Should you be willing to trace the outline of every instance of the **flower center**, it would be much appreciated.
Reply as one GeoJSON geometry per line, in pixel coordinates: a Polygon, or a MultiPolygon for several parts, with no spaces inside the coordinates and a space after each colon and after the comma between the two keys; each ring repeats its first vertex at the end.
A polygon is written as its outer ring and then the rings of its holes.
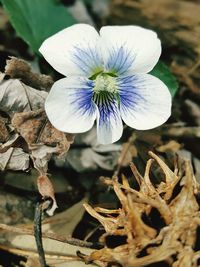
{"type": "Polygon", "coordinates": [[[115,77],[111,77],[110,75],[106,74],[101,74],[97,76],[95,80],[94,93],[98,94],[99,93],[103,91],[106,92],[115,94],[116,92],[117,94],[118,88],[116,82],[116,81],[115,77]]]}

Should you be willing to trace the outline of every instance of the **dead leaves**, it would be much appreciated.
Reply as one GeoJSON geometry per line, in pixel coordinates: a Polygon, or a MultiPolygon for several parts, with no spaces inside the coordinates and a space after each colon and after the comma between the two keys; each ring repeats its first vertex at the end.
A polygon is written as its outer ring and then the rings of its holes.
{"type": "MultiPolygon", "coordinates": [[[[77,250],[80,250],[84,253],[89,254],[95,250],[91,248],[92,243],[73,238],[71,236],[74,230],[80,221],[85,211],[83,207],[83,203],[88,202],[86,197],[79,202],[74,205],[68,209],[54,216],[43,221],[43,239],[46,259],[48,264],[51,266],[61,266],[65,267],[80,266],[86,266],[82,259],[77,256],[77,250]]],[[[36,251],[36,247],[32,229],[30,229],[30,225],[9,226],[5,224],[0,224],[0,228],[4,233],[4,235],[1,235],[1,239],[0,249],[2,249],[10,252],[16,254],[29,258],[29,259],[25,266],[32,266],[36,267],[37,263],[38,255],[36,251]]]]}
{"type": "MultiPolygon", "coordinates": [[[[17,139],[22,137],[25,142],[24,144],[21,139],[20,146],[18,143],[17,147],[23,150],[27,150],[27,145],[29,156],[33,159],[35,166],[41,173],[45,173],[47,170],[47,164],[52,154],[60,155],[67,152],[71,143],[73,142],[73,135],[66,135],[53,127],[48,120],[43,109],[45,100],[48,93],[44,91],[33,88],[24,83],[18,79],[5,79],[5,74],[1,74],[0,81],[0,111],[3,111],[9,117],[5,118],[0,116],[0,127],[1,131],[0,136],[0,140],[2,143],[1,148],[1,152],[6,153],[1,155],[5,158],[6,165],[4,164],[1,166],[14,166],[7,161],[8,157],[7,149],[11,149],[12,145],[16,146],[12,143],[14,131],[18,134],[17,139]]],[[[48,83],[50,87],[51,82],[47,82],[44,87],[44,77],[31,71],[30,66],[25,61],[12,58],[7,62],[6,70],[6,74],[12,77],[24,78],[25,77],[30,81],[29,84],[34,80],[34,84],[37,79],[37,87],[41,86],[39,89],[46,88],[48,83]]],[[[12,157],[8,160],[11,160],[17,165],[16,157],[12,157]]],[[[21,171],[25,168],[24,164],[21,164],[21,171]]],[[[46,80],[50,81],[50,78],[46,80]]]]}
{"type": "Polygon", "coordinates": [[[8,121],[9,120],[1,116],[0,117],[0,144],[1,142],[3,143],[7,141],[9,137],[9,132],[6,126],[6,125],[8,121]]]}
{"type": "Polygon", "coordinates": [[[151,264],[159,263],[167,266],[180,267],[184,266],[191,267],[196,267],[199,257],[199,248],[197,244],[197,229],[200,225],[200,208],[196,198],[200,193],[200,186],[195,179],[192,173],[190,163],[187,161],[182,162],[180,169],[176,166],[174,172],[157,156],[150,151],[151,158],[147,163],[144,177],[141,176],[134,165],[132,163],[131,168],[139,186],[139,190],[130,187],[128,180],[123,175],[120,183],[116,176],[111,179],[105,179],[104,181],[107,185],[112,186],[122,206],[117,210],[109,210],[98,208],[93,208],[86,203],[85,209],[103,225],[105,232],[100,239],[104,244],[104,248],[98,251],[93,252],[90,256],[83,256],[87,263],[97,260],[103,263],[109,263],[113,262],[127,267],[142,267],[151,264]],[[164,174],[164,179],[155,187],[150,180],[150,170],[154,161],[159,165],[164,174]],[[106,242],[108,236],[126,237],[124,243],[113,248],[109,248],[106,242]],[[156,209],[158,214],[156,219],[153,214],[156,209]],[[158,222],[163,222],[158,228],[158,222]]]}
{"type": "Polygon", "coordinates": [[[52,186],[51,187],[51,195],[42,182],[41,181],[40,177],[46,177],[46,181],[48,181],[46,174],[48,169],[48,163],[52,155],[62,155],[67,152],[73,140],[73,136],[59,131],[52,126],[47,117],[44,110],[44,103],[48,93],[41,89],[49,89],[53,82],[50,77],[32,72],[31,68],[25,61],[14,58],[10,58],[7,62],[5,73],[0,75],[0,155],[0,170],[28,170],[31,166],[31,160],[33,161],[33,165],[40,173],[38,184],[40,185],[39,190],[42,194],[43,197],[51,197],[54,204],[50,213],[57,207],[52,186]],[[5,79],[7,74],[8,75],[13,78],[10,79],[5,79]],[[33,85],[38,89],[36,89],[28,85],[33,85]]]}
{"type": "Polygon", "coordinates": [[[5,112],[9,115],[12,116],[14,113],[19,112],[27,111],[36,110],[43,107],[44,103],[45,100],[47,96],[47,92],[43,91],[40,91],[26,85],[24,83],[17,79],[11,79],[7,80],[3,79],[0,82],[0,110],[5,112]]]}
{"type": "Polygon", "coordinates": [[[51,209],[47,210],[47,214],[51,216],[53,215],[56,208],[58,208],[54,193],[54,189],[52,184],[49,178],[45,175],[42,175],[37,178],[37,180],[38,190],[41,195],[43,198],[43,199],[47,198],[51,198],[53,202],[51,209]]]}
{"type": "Polygon", "coordinates": [[[199,2],[195,0],[186,1],[162,0],[153,1],[147,0],[136,0],[138,1],[130,0],[111,0],[111,9],[110,19],[113,24],[120,24],[122,20],[124,25],[138,25],[155,30],[161,39],[165,49],[165,54],[169,61],[171,59],[173,72],[179,76],[179,80],[183,82],[190,90],[194,94],[199,98],[199,79],[200,57],[200,47],[199,43],[200,35],[200,18],[199,20],[200,7],[199,2]]]}
{"type": "Polygon", "coordinates": [[[20,113],[16,113],[13,117],[12,124],[16,130],[24,138],[28,145],[30,150],[36,148],[40,145],[45,145],[49,146],[56,147],[55,153],[60,154],[67,152],[71,143],[73,139],[72,136],[68,135],[69,139],[67,139],[67,135],[53,127],[49,121],[43,109],[38,109],[40,110],[20,113]]]}
{"type": "Polygon", "coordinates": [[[28,85],[40,90],[49,90],[53,84],[53,79],[49,76],[33,72],[29,64],[25,61],[24,60],[13,57],[10,57],[10,59],[6,61],[5,74],[10,76],[12,78],[19,78],[21,81],[27,85],[28,85]]]}
{"type": "Polygon", "coordinates": [[[13,170],[15,171],[20,170],[24,171],[28,170],[29,166],[29,155],[26,153],[20,148],[16,148],[10,147],[6,152],[2,153],[1,152],[0,161],[0,169],[1,171],[8,170],[13,170]]]}

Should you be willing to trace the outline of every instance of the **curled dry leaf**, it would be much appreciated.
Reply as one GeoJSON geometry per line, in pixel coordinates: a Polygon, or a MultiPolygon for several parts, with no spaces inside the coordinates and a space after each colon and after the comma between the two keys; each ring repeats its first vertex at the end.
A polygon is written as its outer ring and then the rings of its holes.
{"type": "Polygon", "coordinates": [[[53,79],[49,76],[38,73],[33,72],[30,65],[25,61],[21,59],[19,59],[15,57],[10,57],[10,59],[6,61],[5,74],[10,76],[12,78],[17,78],[27,85],[31,86],[37,89],[42,90],[50,89],[50,88],[53,84],[53,79]]]}
{"type": "Polygon", "coordinates": [[[5,152],[0,154],[0,169],[1,171],[8,170],[12,170],[16,171],[20,170],[24,171],[28,170],[30,162],[29,154],[25,153],[21,148],[15,148],[11,147],[5,152]]]}
{"type": "Polygon", "coordinates": [[[45,175],[42,175],[37,178],[37,184],[39,193],[41,194],[44,199],[47,198],[51,198],[53,202],[53,204],[51,208],[47,210],[47,214],[50,216],[52,216],[53,215],[56,208],[58,208],[56,201],[54,192],[54,188],[49,178],[45,175]]]}
{"type": "Polygon", "coordinates": [[[200,225],[200,211],[197,197],[200,193],[200,186],[195,179],[192,172],[190,163],[186,160],[179,170],[176,165],[174,172],[170,170],[166,164],[157,156],[154,153],[150,152],[151,159],[147,162],[144,178],[140,175],[135,166],[131,163],[131,168],[139,186],[139,190],[130,187],[129,182],[123,175],[121,184],[115,176],[113,179],[103,179],[107,185],[112,186],[122,206],[117,210],[110,210],[99,208],[93,208],[85,203],[86,210],[103,225],[105,232],[99,240],[104,244],[104,248],[94,252],[89,256],[83,256],[86,263],[90,263],[96,260],[108,264],[113,263],[117,265],[129,267],[139,267],[146,266],[150,264],[161,264],[158,266],[197,267],[200,258],[199,245],[197,241],[198,229],[200,225]],[[154,161],[163,171],[165,179],[160,182],[157,186],[153,185],[150,179],[150,169],[154,161]],[[108,237],[118,239],[124,241],[114,247],[109,247],[107,240],[108,237]]]}
{"type": "Polygon", "coordinates": [[[40,173],[46,173],[47,169],[47,164],[51,157],[52,153],[59,155],[61,155],[67,152],[70,146],[73,141],[73,136],[69,134],[65,134],[61,132],[54,128],[48,120],[46,115],[43,109],[38,109],[40,110],[18,113],[14,114],[12,121],[12,124],[14,127],[25,140],[27,143],[30,150],[31,150],[35,168],[39,170],[40,173]]]}
{"type": "Polygon", "coordinates": [[[61,154],[66,152],[69,148],[70,144],[73,140],[72,135],[66,135],[62,132],[59,131],[51,125],[43,109],[40,109],[36,111],[25,112],[21,113],[17,113],[13,116],[12,123],[14,127],[26,141],[30,149],[38,148],[38,145],[46,145],[52,147],[56,147],[57,154],[61,154]]]}
{"type": "Polygon", "coordinates": [[[0,83],[0,109],[10,115],[11,115],[17,112],[29,111],[33,110],[37,110],[42,107],[43,107],[47,94],[47,92],[43,91],[39,91],[33,88],[26,85],[19,80],[17,79],[11,79],[7,80],[2,80],[0,83]]]}
{"type": "Polygon", "coordinates": [[[6,126],[8,120],[5,118],[1,116],[0,117],[0,143],[2,143],[6,142],[9,138],[9,132],[6,126]]]}

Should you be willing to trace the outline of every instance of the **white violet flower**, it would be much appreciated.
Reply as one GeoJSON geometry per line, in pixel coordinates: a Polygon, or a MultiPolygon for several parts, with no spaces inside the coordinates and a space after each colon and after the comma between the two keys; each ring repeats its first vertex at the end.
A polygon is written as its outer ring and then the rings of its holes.
{"type": "Polygon", "coordinates": [[[97,120],[97,135],[99,143],[104,144],[112,143],[116,141],[121,137],[123,130],[122,120],[130,127],[140,130],[147,130],[158,126],[162,124],[167,120],[171,113],[171,96],[169,91],[165,84],[157,78],[147,73],[151,71],[158,61],[161,53],[161,44],[155,32],[138,26],[108,26],[102,27],[99,34],[93,27],[85,24],[76,24],[61,31],[45,40],[39,50],[44,57],[52,66],[56,70],[67,77],[55,82],[45,102],[45,109],[50,122],[58,129],[64,132],[73,133],[78,133],[85,132],[92,128],[95,120],[97,120]]]}

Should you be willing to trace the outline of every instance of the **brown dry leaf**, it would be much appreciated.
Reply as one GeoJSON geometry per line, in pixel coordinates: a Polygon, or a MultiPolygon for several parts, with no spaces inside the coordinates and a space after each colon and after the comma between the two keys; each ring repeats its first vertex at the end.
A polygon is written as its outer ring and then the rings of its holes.
{"type": "Polygon", "coordinates": [[[120,156],[118,160],[119,163],[121,163],[121,166],[125,167],[129,165],[133,158],[137,157],[137,149],[135,145],[130,145],[130,143],[124,143],[122,146],[122,150],[120,156]]]}
{"type": "Polygon", "coordinates": [[[161,36],[165,41],[171,45],[178,45],[182,44],[191,47],[198,53],[199,47],[200,31],[199,18],[200,10],[200,6],[198,1],[185,1],[163,0],[152,1],[150,0],[136,0],[138,1],[130,0],[112,0],[111,13],[111,18],[115,23],[118,20],[123,18],[123,24],[136,24],[156,29],[156,30],[161,36]]]}
{"type": "Polygon", "coordinates": [[[24,83],[17,79],[10,79],[8,80],[1,80],[0,83],[0,110],[1,110],[11,115],[14,113],[19,112],[37,110],[43,107],[44,103],[45,100],[47,96],[47,92],[43,91],[40,91],[26,85],[24,83]]]}
{"type": "Polygon", "coordinates": [[[8,121],[8,119],[3,117],[0,115],[0,143],[2,143],[6,142],[9,138],[9,132],[6,126],[6,125],[8,121]]]}
{"type": "Polygon", "coordinates": [[[67,152],[72,141],[73,140],[72,135],[66,135],[62,132],[59,131],[51,125],[43,109],[40,109],[36,111],[25,112],[21,113],[17,113],[13,116],[12,123],[14,127],[26,141],[30,149],[38,148],[38,145],[46,145],[52,147],[56,147],[57,154],[61,154],[67,152]]]}
{"type": "Polygon", "coordinates": [[[144,178],[141,176],[133,164],[131,168],[139,186],[139,190],[130,187],[129,182],[123,175],[121,184],[116,177],[103,180],[108,186],[112,186],[122,206],[117,210],[110,210],[99,208],[93,208],[87,204],[85,207],[87,211],[103,225],[105,232],[99,240],[104,243],[104,248],[93,252],[90,256],[84,256],[86,264],[96,260],[108,264],[114,264],[129,267],[141,267],[156,264],[160,266],[186,267],[197,267],[200,257],[200,248],[197,242],[197,236],[200,225],[200,207],[197,201],[200,194],[200,186],[193,175],[190,163],[186,160],[177,170],[178,163],[173,173],[168,167],[158,156],[151,152],[149,153],[152,159],[147,162],[144,178]],[[160,167],[164,175],[164,179],[158,185],[154,186],[150,179],[150,170],[154,161],[160,167]],[[123,243],[110,248],[106,237],[111,237],[125,238],[123,243]],[[157,213],[155,216],[155,209],[157,213]]]}
{"type": "Polygon", "coordinates": [[[152,29],[156,31],[166,49],[166,54],[169,60],[173,61],[175,64],[173,70],[189,88],[194,93],[199,97],[199,85],[198,78],[199,80],[200,57],[200,47],[199,43],[200,37],[200,18],[199,20],[200,9],[199,0],[181,0],[177,1],[171,0],[158,0],[154,1],[148,0],[111,0],[111,5],[110,9],[111,13],[109,19],[112,25],[139,25],[143,27],[152,29]]]}
{"type": "Polygon", "coordinates": [[[2,153],[0,153],[0,169],[1,171],[8,170],[13,170],[17,171],[20,170],[24,171],[28,170],[30,162],[30,159],[29,154],[25,153],[21,148],[14,148],[10,147],[6,152],[2,153]]]}
{"type": "Polygon", "coordinates": [[[37,178],[37,184],[39,193],[42,195],[43,199],[51,197],[50,198],[52,199],[53,203],[52,207],[46,211],[49,216],[51,216],[53,215],[56,208],[58,208],[57,203],[55,197],[54,188],[49,178],[45,175],[42,175],[37,178]]]}
{"type": "Polygon", "coordinates": [[[31,156],[34,163],[34,167],[42,174],[46,174],[48,166],[48,162],[51,158],[52,154],[61,155],[65,154],[69,149],[70,145],[73,141],[73,135],[63,133],[54,128],[48,120],[44,110],[40,108],[39,110],[19,113],[14,114],[12,121],[12,124],[14,127],[25,140],[26,141],[31,152],[31,156]]]}
{"type": "Polygon", "coordinates": [[[73,141],[73,136],[69,134],[65,134],[59,131],[50,124],[43,109],[38,109],[40,110],[13,114],[12,124],[15,128],[25,140],[27,142],[28,146],[31,151],[31,156],[34,162],[35,167],[41,174],[45,174],[47,171],[47,165],[52,155],[52,154],[61,155],[67,152],[70,146],[73,141]]]}
{"type": "Polygon", "coordinates": [[[170,141],[163,145],[156,147],[156,150],[159,152],[177,152],[182,146],[181,144],[174,140],[170,140],[170,141]]]}
{"type": "Polygon", "coordinates": [[[10,76],[12,78],[17,78],[21,80],[25,84],[40,90],[45,90],[50,89],[50,88],[53,84],[53,79],[49,76],[33,72],[30,65],[25,61],[21,59],[19,59],[15,57],[10,57],[10,59],[6,61],[5,74],[10,76]]]}

